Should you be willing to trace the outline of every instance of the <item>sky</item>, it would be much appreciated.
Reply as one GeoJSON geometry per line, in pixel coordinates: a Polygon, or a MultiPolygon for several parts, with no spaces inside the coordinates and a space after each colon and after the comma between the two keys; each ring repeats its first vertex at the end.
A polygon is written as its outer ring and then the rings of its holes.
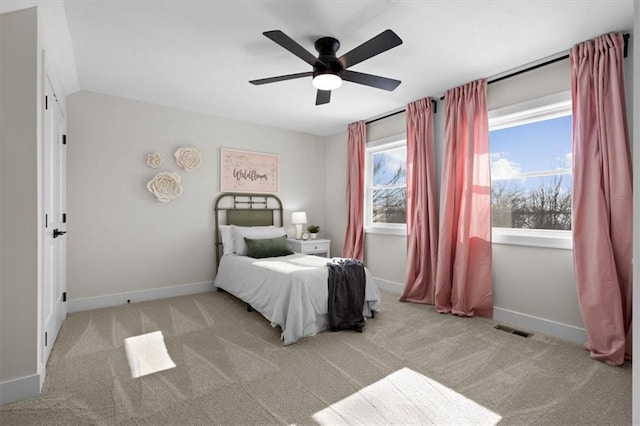
{"type": "MultiPolygon", "coordinates": [[[[493,181],[510,180],[515,183],[521,184],[528,188],[536,188],[544,181],[550,181],[554,177],[523,177],[522,173],[559,171],[566,170],[570,171],[572,166],[571,115],[490,131],[491,172],[493,181]]],[[[379,153],[386,157],[387,167],[374,177],[374,184],[381,184],[388,183],[389,177],[393,175],[399,166],[406,167],[406,149],[403,147],[379,153]]],[[[571,186],[571,180],[568,175],[563,181],[563,187],[569,190],[571,186]]],[[[404,179],[398,183],[405,183],[404,179]]]]}
{"type": "Polygon", "coordinates": [[[548,120],[496,130],[490,132],[490,143],[492,178],[494,180],[516,177],[520,173],[566,169],[571,169],[572,146],[571,137],[571,115],[548,120]]]}
{"type": "MultiPolygon", "coordinates": [[[[406,174],[406,147],[402,146],[397,148],[375,153],[374,156],[383,155],[386,159],[386,167],[380,170],[379,172],[374,178],[373,185],[382,185],[390,183],[389,181],[396,173],[399,167],[400,168],[404,169],[406,174]]],[[[406,175],[404,175],[399,179],[398,184],[406,184],[406,175]]]]}

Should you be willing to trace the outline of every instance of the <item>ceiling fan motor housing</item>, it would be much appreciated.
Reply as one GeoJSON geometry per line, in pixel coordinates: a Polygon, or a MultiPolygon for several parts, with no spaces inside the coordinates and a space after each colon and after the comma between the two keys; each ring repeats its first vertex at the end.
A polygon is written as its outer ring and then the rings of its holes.
{"type": "Polygon", "coordinates": [[[340,76],[342,79],[342,72],[344,69],[343,65],[337,60],[336,53],[340,47],[340,42],[336,39],[332,37],[323,37],[315,41],[314,45],[319,54],[318,59],[313,68],[313,77],[322,74],[334,74],[340,76]]]}

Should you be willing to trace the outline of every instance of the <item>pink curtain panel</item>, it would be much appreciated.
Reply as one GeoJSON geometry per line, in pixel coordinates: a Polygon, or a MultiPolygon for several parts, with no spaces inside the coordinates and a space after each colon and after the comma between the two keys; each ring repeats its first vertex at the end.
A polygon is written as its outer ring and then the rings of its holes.
{"type": "Polygon", "coordinates": [[[434,304],[438,234],[435,176],[434,128],[432,105],[430,98],[426,98],[408,104],[406,112],[407,150],[407,256],[407,267],[404,290],[400,300],[418,303],[434,304]]]}
{"type": "Polygon", "coordinates": [[[347,154],[347,187],[346,189],[347,219],[346,229],[342,257],[353,258],[363,261],[364,257],[364,211],[364,158],[366,138],[366,125],[363,120],[349,124],[348,129],[347,154]]]}
{"type": "Polygon", "coordinates": [[[447,91],[445,113],[445,142],[441,192],[439,237],[436,276],[435,305],[438,312],[469,316],[477,315],[491,318],[493,313],[492,279],[490,165],[487,106],[486,101],[486,80],[482,79],[447,91]]]}
{"type": "Polygon", "coordinates": [[[573,112],[573,246],[575,275],[579,302],[587,335],[586,347],[591,353],[591,357],[618,366],[631,357],[632,283],[631,273],[632,239],[632,169],[627,130],[623,75],[623,37],[621,33],[611,33],[575,46],[570,53],[573,112]]]}

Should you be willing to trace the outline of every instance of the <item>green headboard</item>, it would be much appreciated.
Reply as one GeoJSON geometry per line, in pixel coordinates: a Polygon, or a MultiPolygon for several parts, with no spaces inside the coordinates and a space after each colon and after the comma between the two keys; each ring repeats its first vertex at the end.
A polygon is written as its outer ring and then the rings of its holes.
{"type": "Polygon", "coordinates": [[[217,197],[214,208],[215,216],[215,236],[216,264],[218,264],[222,254],[222,245],[219,228],[220,225],[255,226],[266,226],[271,225],[280,226],[284,226],[283,217],[283,209],[281,200],[277,196],[270,194],[238,193],[222,193],[217,197]]]}

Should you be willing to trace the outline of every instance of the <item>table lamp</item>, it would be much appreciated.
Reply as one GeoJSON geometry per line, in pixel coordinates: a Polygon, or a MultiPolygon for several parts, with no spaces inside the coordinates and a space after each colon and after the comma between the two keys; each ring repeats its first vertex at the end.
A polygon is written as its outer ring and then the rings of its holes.
{"type": "Polygon", "coordinates": [[[302,211],[298,211],[300,212],[293,212],[291,221],[296,227],[296,239],[300,239],[302,238],[303,228],[303,224],[306,224],[307,222],[306,212],[302,211]]]}

